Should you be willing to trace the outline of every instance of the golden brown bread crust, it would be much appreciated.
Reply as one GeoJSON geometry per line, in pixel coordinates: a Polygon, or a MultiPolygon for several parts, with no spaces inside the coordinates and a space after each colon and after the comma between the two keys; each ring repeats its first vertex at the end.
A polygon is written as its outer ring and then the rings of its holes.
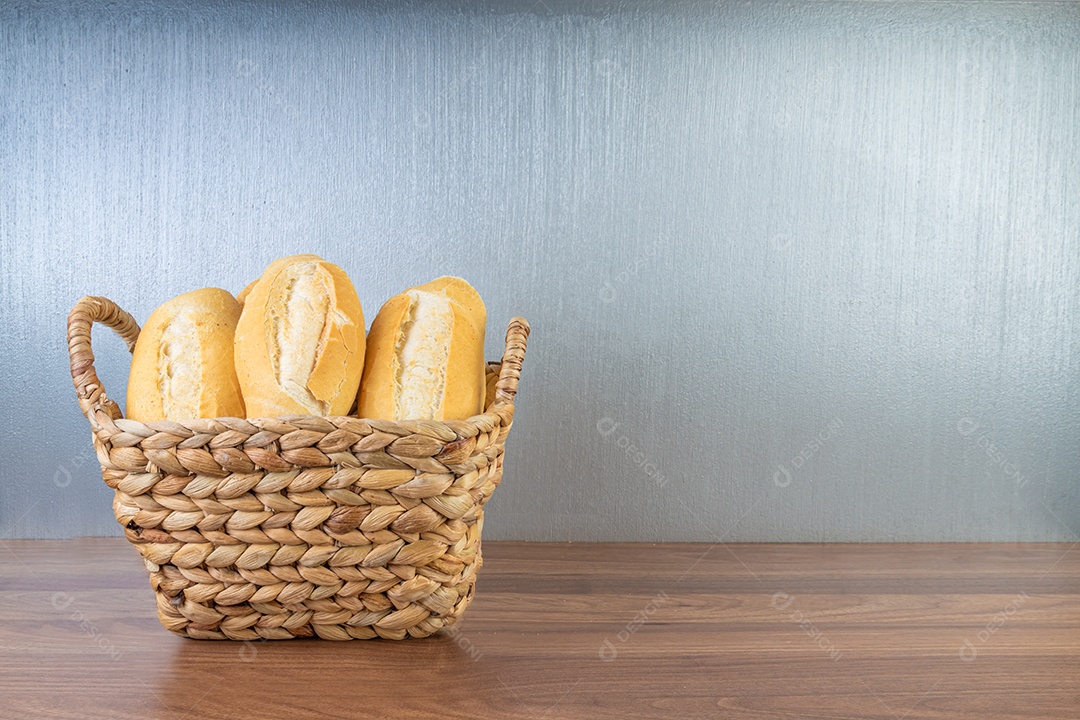
{"type": "Polygon", "coordinates": [[[255,285],[258,281],[258,279],[252,281],[236,295],[236,299],[239,305],[242,309],[247,297],[255,285]]]}
{"type": "Polygon", "coordinates": [[[461,278],[452,276],[443,276],[414,289],[441,294],[457,302],[465,308],[471,321],[483,331],[486,321],[486,308],[479,294],[468,282],[461,278]]]}
{"type": "Polygon", "coordinates": [[[349,412],[356,397],[365,358],[364,320],[361,305],[351,281],[341,268],[314,255],[301,255],[279,259],[271,264],[246,295],[236,334],[235,350],[238,376],[248,417],[275,417],[289,414],[344,415],[349,412]]]}
{"type": "MultiPolygon", "coordinates": [[[[356,413],[361,417],[394,420],[425,419],[446,420],[467,418],[485,411],[486,387],[484,345],[486,310],[478,293],[465,281],[459,278],[443,277],[426,284],[411,288],[387,301],[377,315],[368,334],[368,350],[356,413]],[[432,393],[433,417],[401,417],[402,381],[410,382],[403,372],[403,347],[416,311],[414,290],[447,299],[453,317],[444,367],[436,368],[444,381],[436,387],[422,389],[432,393]]],[[[413,380],[412,395],[421,392],[413,380]]]]}
{"type": "Polygon", "coordinates": [[[361,418],[394,419],[396,398],[395,385],[401,371],[401,364],[396,350],[402,327],[409,312],[411,302],[407,294],[403,293],[389,299],[378,312],[367,335],[367,346],[365,364],[359,391],[357,414],[361,418]]]}
{"type": "Polygon", "coordinates": [[[484,350],[484,323],[486,316],[478,324],[475,310],[471,311],[458,303],[454,302],[454,331],[449,353],[443,402],[443,419],[463,419],[483,412],[486,393],[486,380],[484,350]]]}
{"type": "Polygon", "coordinates": [[[233,350],[234,335],[241,309],[230,293],[218,288],[207,288],[183,294],[163,304],[153,312],[139,335],[133,355],[127,395],[127,417],[144,422],[163,420],[184,420],[199,417],[245,417],[245,410],[234,365],[233,350]]]}

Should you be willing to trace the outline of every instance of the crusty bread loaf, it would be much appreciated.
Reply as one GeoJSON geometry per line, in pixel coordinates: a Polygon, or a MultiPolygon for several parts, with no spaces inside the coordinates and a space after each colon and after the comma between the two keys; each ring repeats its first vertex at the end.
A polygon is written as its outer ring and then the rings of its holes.
{"type": "Polygon", "coordinates": [[[376,316],[368,335],[368,350],[357,410],[359,417],[394,420],[439,420],[464,419],[483,412],[486,393],[484,349],[486,310],[478,293],[461,278],[442,277],[424,285],[412,288],[388,300],[376,316]]]}
{"type": "Polygon", "coordinates": [[[255,285],[258,281],[258,279],[252,281],[246,286],[236,295],[236,299],[239,305],[242,309],[247,297],[255,285]]]}
{"type": "Polygon", "coordinates": [[[234,364],[233,345],[240,309],[234,297],[226,291],[218,288],[207,288],[183,294],[165,303],[153,312],[139,335],[133,355],[126,403],[127,417],[144,422],[214,417],[245,417],[245,412],[234,364]]]}
{"type": "Polygon", "coordinates": [[[352,283],[342,269],[314,255],[299,255],[274,261],[244,296],[243,306],[236,332],[235,351],[237,372],[248,417],[275,417],[289,414],[344,415],[349,412],[356,397],[365,358],[364,320],[361,305],[352,283]]]}

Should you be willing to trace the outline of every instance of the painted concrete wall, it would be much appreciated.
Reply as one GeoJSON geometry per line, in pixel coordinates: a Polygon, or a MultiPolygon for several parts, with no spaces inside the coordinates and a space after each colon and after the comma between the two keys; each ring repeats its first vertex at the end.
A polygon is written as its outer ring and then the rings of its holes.
{"type": "MultiPolygon", "coordinates": [[[[108,295],[143,320],[162,300],[210,284],[237,291],[277,256],[312,250],[348,269],[370,318],[389,295],[444,273],[470,278],[487,300],[489,357],[497,357],[507,319],[522,313],[534,326],[503,483],[489,507],[485,537],[548,540],[1071,540],[1080,532],[1080,335],[1080,8],[1058,2],[559,3],[549,0],[479,4],[179,3],[4,4],[0,20],[0,538],[118,534],[67,373],[65,315],[80,294],[108,295]]],[[[103,330],[96,335],[100,373],[112,394],[122,400],[128,362],[120,342],[103,330]]]]}

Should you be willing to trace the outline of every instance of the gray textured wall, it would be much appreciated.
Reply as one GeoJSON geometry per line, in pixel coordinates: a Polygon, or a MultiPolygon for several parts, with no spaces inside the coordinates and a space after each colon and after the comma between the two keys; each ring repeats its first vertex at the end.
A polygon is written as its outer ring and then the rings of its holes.
{"type": "MultiPolygon", "coordinates": [[[[79,294],[104,294],[144,320],[155,305],[197,285],[238,290],[276,256],[314,250],[351,272],[370,320],[384,298],[445,272],[469,277],[488,301],[490,356],[497,356],[506,320],[521,313],[535,325],[504,480],[489,509],[486,537],[549,540],[1072,540],[1080,530],[1080,342],[1075,315],[1080,307],[1080,7],[1058,2],[589,3],[523,0],[485,6],[216,3],[5,5],[0,15],[0,538],[118,533],[67,373],[65,315],[79,294]]],[[[121,342],[102,330],[96,337],[101,377],[119,399],[127,380],[121,342]]]]}

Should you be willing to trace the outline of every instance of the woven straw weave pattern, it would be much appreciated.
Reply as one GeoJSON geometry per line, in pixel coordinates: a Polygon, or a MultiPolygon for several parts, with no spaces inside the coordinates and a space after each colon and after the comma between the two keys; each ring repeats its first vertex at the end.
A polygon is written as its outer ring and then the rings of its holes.
{"type": "Polygon", "coordinates": [[[254,419],[223,418],[143,423],[123,418],[117,405],[108,399],[94,369],[89,330],[95,321],[110,326],[133,348],[140,329],[131,317],[106,298],[88,297],[78,301],[69,318],[68,335],[72,376],[83,412],[88,418],[105,482],[115,490],[114,513],[149,569],[160,621],[171,632],[191,638],[249,640],[316,636],[332,640],[425,637],[455,623],[471,601],[479,568],[483,506],[501,480],[504,445],[513,420],[513,402],[530,327],[521,317],[510,321],[503,361],[488,364],[489,406],[485,413],[462,421],[399,422],[304,415],[254,419]]]}

